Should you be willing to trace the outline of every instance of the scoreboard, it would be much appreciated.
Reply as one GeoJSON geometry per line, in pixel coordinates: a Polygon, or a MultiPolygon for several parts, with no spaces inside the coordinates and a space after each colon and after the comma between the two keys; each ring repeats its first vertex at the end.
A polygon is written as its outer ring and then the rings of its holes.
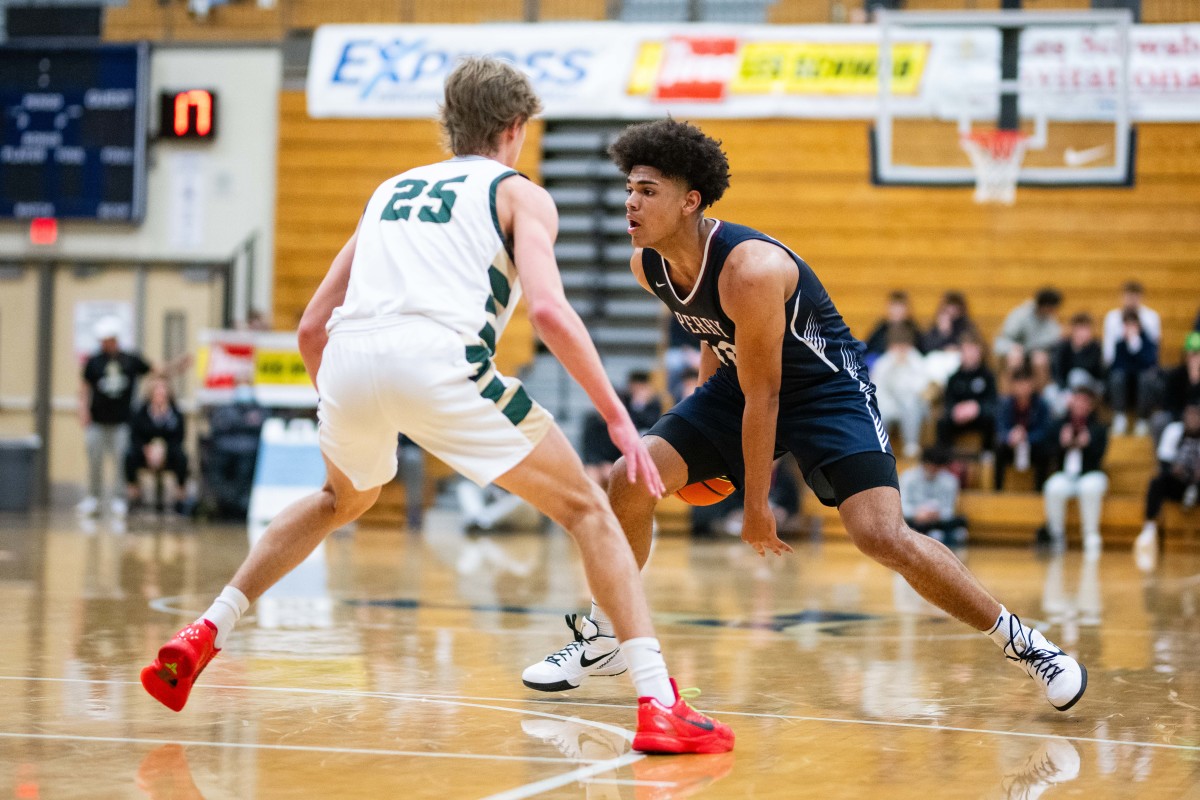
{"type": "Polygon", "coordinates": [[[77,218],[129,223],[143,219],[146,202],[146,153],[148,94],[148,48],[144,43],[131,45],[47,46],[0,46],[0,219],[77,218]]]}

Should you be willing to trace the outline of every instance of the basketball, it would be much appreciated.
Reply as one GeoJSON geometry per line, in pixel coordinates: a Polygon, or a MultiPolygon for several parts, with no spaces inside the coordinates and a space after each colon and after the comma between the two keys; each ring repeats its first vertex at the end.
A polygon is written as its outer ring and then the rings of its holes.
{"type": "Polygon", "coordinates": [[[736,487],[725,478],[714,478],[703,481],[695,482],[684,487],[675,493],[676,497],[693,506],[706,506],[714,504],[724,499],[734,492],[736,487]]]}

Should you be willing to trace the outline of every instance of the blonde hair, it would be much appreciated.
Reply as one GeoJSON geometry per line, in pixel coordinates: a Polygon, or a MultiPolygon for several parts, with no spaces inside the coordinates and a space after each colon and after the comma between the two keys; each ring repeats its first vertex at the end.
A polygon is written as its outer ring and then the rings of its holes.
{"type": "Polygon", "coordinates": [[[542,105],[527,76],[511,64],[492,57],[469,57],[462,60],[446,79],[444,101],[440,110],[440,121],[448,148],[456,155],[488,154],[495,151],[499,134],[515,123],[523,123],[542,110],[542,105]]]}

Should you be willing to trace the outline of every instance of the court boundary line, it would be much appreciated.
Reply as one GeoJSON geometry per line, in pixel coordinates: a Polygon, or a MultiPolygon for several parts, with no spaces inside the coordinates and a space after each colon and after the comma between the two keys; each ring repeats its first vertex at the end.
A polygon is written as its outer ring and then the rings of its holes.
{"type": "MultiPolygon", "coordinates": [[[[637,709],[632,705],[535,698],[506,698],[395,692],[374,692],[296,687],[276,687],[245,685],[206,684],[206,688],[239,691],[261,691],[332,696],[369,697],[427,702],[444,702],[448,704],[522,713],[566,721],[573,721],[612,731],[631,741],[634,735],[623,728],[578,717],[568,717],[551,713],[485,705],[474,701],[534,704],[548,704],[615,709],[637,709]]],[[[712,708],[705,712],[715,715],[811,722],[905,728],[935,732],[950,732],[1041,739],[1059,738],[1072,741],[1193,752],[1200,751],[1200,746],[1125,740],[1058,733],[1042,733],[913,723],[882,720],[853,719],[726,710],[712,708]]],[[[0,680],[15,681],[78,683],[105,685],[140,685],[139,681],[97,680],[65,678],[0,676],[0,680]]]]}
{"type": "Polygon", "coordinates": [[[522,756],[495,754],[480,754],[357,748],[332,747],[241,742],[147,738],[139,737],[112,737],[70,734],[27,733],[0,731],[0,737],[14,739],[19,738],[43,740],[58,740],[126,744],[166,745],[175,744],[187,747],[195,747],[323,753],[342,755],[424,757],[469,760],[490,760],[532,762],[549,764],[580,763],[591,765],[602,763],[592,760],[566,757],[522,756]]]}

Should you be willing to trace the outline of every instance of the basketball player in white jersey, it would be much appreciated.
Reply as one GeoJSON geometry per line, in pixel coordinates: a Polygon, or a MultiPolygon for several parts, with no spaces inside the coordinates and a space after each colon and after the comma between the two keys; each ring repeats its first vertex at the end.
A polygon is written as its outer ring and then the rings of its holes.
{"type": "Polygon", "coordinates": [[[319,393],[320,444],[328,472],[325,487],[281,512],[207,612],[168,642],[140,675],[146,691],[173,710],[181,710],[198,675],[217,652],[248,605],[307,557],[330,532],[360,517],[396,473],[395,443],[400,432],[478,484],[494,483],[527,500],[569,531],[580,548],[590,587],[612,617],[639,696],[638,729],[632,747],[643,752],[725,752],[734,746],[730,728],[691,709],[670,679],[651,622],[634,557],[603,491],[585,475],[581,461],[549,414],[530,398],[519,381],[500,375],[492,363],[496,342],[524,287],[534,329],[589,395],[626,460],[628,480],[644,483],[655,496],[663,494],[660,477],[606,374],[584,326],[565,299],[553,252],[558,214],[548,193],[513,170],[524,141],[528,119],[542,108],[527,78],[512,66],[494,59],[474,58],[461,62],[447,79],[441,121],[454,158],[411,170],[384,182],[371,196],[356,232],[340,252],[306,310],[300,326],[300,350],[319,393]]]}

